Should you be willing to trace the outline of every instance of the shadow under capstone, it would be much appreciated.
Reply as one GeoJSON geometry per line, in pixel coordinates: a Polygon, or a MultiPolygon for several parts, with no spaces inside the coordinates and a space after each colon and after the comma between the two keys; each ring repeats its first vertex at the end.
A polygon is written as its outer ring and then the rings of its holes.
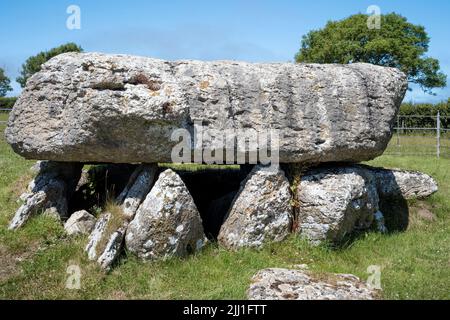
{"type": "Polygon", "coordinates": [[[219,168],[215,167],[211,168],[205,167],[197,171],[179,170],[173,169],[179,174],[192,196],[202,218],[205,234],[210,240],[215,241],[219,233],[221,227],[224,221],[234,199],[239,190],[241,182],[245,179],[252,169],[253,165],[242,165],[237,168],[219,168]]]}
{"type": "Polygon", "coordinates": [[[114,199],[123,189],[126,185],[132,173],[136,169],[137,165],[127,164],[97,164],[91,166],[83,172],[82,177],[73,195],[69,201],[69,212],[73,213],[79,210],[86,210],[94,214],[98,209],[103,208],[109,199],[114,199]]]}

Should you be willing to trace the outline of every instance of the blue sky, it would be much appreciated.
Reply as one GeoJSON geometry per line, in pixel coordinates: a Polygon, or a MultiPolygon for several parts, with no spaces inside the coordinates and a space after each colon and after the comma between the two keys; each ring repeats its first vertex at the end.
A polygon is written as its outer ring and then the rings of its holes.
{"type": "MultiPolygon", "coordinates": [[[[429,55],[440,60],[443,72],[450,75],[450,58],[449,41],[450,21],[448,17],[450,10],[450,1],[444,0],[415,1],[399,0],[356,0],[334,1],[316,0],[312,1],[290,0],[267,1],[263,0],[233,0],[223,1],[185,0],[148,1],[132,0],[125,1],[103,0],[42,0],[38,1],[0,0],[0,36],[2,40],[0,51],[0,65],[11,79],[16,79],[21,65],[29,56],[70,41],[78,43],[87,51],[134,54],[167,59],[199,59],[204,60],[229,59],[255,62],[292,61],[300,46],[301,37],[310,30],[320,28],[329,20],[337,20],[359,12],[365,13],[369,5],[378,5],[382,13],[397,12],[407,17],[411,22],[424,25],[431,39],[429,55]],[[67,7],[73,3],[81,8],[81,30],[70,30],[66,29],[67,7]]],[[[416,89],[408,93],[406,100],[417,102],[433,102],[447,99],[450,95],[450,88],[435,90],[436,96],[430,96],[416,89]]],[[[20,86],[14,82],[12,96],[20,93],[20,86]]]]}

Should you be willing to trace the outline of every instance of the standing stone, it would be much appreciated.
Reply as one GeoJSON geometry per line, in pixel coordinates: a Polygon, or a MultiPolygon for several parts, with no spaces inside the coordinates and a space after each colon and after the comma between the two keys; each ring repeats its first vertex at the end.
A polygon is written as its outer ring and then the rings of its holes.
{"type": "Polygon", "coordinates": [[[239,191],[235,198],[229,211],[228,216],[221,228],[218,238],[219,243],[229,249],[236,249],[242,247],[261,247],[265,241],[281,241],[285,239],[290,232],[292,226],[293,210],[291,203],[292,198],[291,196],[289,183],[283,171],[278,168],[274,170],[257,165],[242,183],[239,191]]]}
{"type": "MultiPolygon", "coordinates": [[[[202,123],[204,131],[214,139],[203,139],[203,150],[213,150],[217,141],[213,138],[229,130],[239,138],[241,129],[245,129],[264,134],[269,129],[279,130],[280,146],[269,146],[269,151],[279,150],[279,163],[346,161],[356,162],[371,159],[383,153],[392,135],[392,127],[407,88],[407,77],[397,69],[361,63],[342,65],[335,64],[251,63],[228,61],[166,61],[141,57],[92,53],[65,53],[55,57],[43,65],[41,71],[30,77],[10,116],[6,133],[7,141],[17,153],[29,159],[115,163],[149,163],[172,162],[172,151],[178,140],[171,137],[175,129],[183,128],[192,133],[196,122],[202,123]]],[[[252,146],[250,152],[258,151],[258,146],[252,146]]],[[[201,141],[200,136],[195,136],[196,141],[201,141]]]]}
{"type": "Polygon", "coordinates": [[[94,228],[96,221],[95,217],[85,210],[81,210],[72,214],[69,218],[64,225],[64,228],[68,235],[87,235],[91,233],[94,228]]]}
{"type": "Polygon", "coordinates": [[[86,246],[85,250],[87,253],[89,260],[96,260],[98,256],[97,249],[98,244],[99,244],[104,236],[104,233],[107,227],[108,223],[112,219],[112,214],[108,212],[101,214],[94,227],[94,228],[89,237],[87,246],[86,246]]]}
{"type": "Polygon", "coordinates": [[[310,170],[303,176],[297,189],[296,197],[299,204],[298,213],[298,233],[315,244],[328,240],[332,242],[338,242],[355,230],[368,228],[373,224],[375,214],[378,210],[379,200],[374,177],[369,171],[356,167],[350,166],[346,167],[327,167],[310,170]]]}
{"type": "Polygon", "coordinates": [[[324,166],[308,170],[301,178],[297,191],[296,197],[299,204],[298,213],[298,233],[316,244],[326,240],[333,242],[338,242],[353,231],[367,229],[373,226],[381,232],[406,230],[409,220],[408,199],[421,198],[428,196],[437,191],[437,184],[432,177],[423,173],[412,171],[377,168],[364,165],[347,165],[345,166],[324,166]]]}
{"type": "Polygon", "coordinates": [[[42,213],[56,217],[58,219],[64,220],[68,218],[68,200],[72,195],[75,190],[76,186],[81,174],[82,164],[76,163],[64,163],[48,161],[38,162],[32,169],[36,173],[36,177],[29,183],[27,192],[21,195],[21,199],[24,203],[16,212],[8,228],[12,230],[18,229],[26,223],[31,216],[37,213],[42,213]]]}
{"type": "Polygon", "coordinates": [[[121,216],[115,218],[121,220],[121,222],[111,230],[111,228],[105,228],[109,234],[102,232],[101,239],[108,237],[106,245],[103,251],[99,252],[97,261],[103,269],[109,270],[113,264],[121,254],[123,248],[125,233],[129,223],[134,217],[137,210],[153,185],[157,169],[157,165],[139,165],[132,174],[127,184],[121,194],[117,197],[116,201],[120,206],[117,213],[121,216]]]}
{"type": "Polygon", "coordinates": [[[114,231],[111,235],[102,253],[98,257],[97,261],[104,270],[109,270],[113,264],[118,258],[122,251],[125,233],[128,226],[128,222],[124,222],[116,231],[114,231]]]}
{"type": "Polygon", "coordinates": [[[157,165],[141,165],[135,170],[130,178],[129,182],[117,199],[117,203],[121,203],[121,207],[124,215],[130,219],[133,218],[138,208],[150,190],[154,182],[157,169],[157,165]]]}
{"type": "Polygon", "coordinates": [[[125,239],[127,249],[141,258],[147,260],[152,260],[176,256],[185,256],[198,250],[203,246],[205,239],[202,223],[200,215],[188,190],[182,180],[174,171],[168,169],[161,173],[158,179],[150,192],[139,208],[134,219],[130,223],[127,230],[125,239]]]}
{"type": "Polygon", "coordinates": [[[97,261],[103,269],[109,270],[122,252],[125,234],[127,228],[130,220],[134,218],[135,213],[152,186],[154,181],[157,168],[157,165],[141,165],[133,171],[126,186],[116,200],[117,208],[115,208],[114,214],[107,212],[102,214],[89,238],[89,242],[85,250],[87,251],[89,259],[97,261]],[[97,246],[101,243],[105,243],[104,249],[97,246]]]}
{"type": "Polygon", "coordinates": [[[348,274],[325,274],[315,275],[308,271],[304,270],[295,270],[276,268],[260,270],[252,279],[252,283],[247,292],[248,299],[253,300],[373,300],[379,298],[379,292],[369,287],[356,276],[348,274]]]}

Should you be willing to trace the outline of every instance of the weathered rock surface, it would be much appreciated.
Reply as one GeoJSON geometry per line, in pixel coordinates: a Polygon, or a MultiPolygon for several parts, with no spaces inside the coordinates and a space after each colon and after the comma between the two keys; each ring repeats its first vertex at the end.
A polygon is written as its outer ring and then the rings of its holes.
{"type": "Polygon", "coordinates": [[[21,195],[20,199],[24,202],[20,207],[15,214],[8,228],[12,230],[19,228],[24,225],[29,218],[33,215],[40,212],[64,220],[68,218],[68,200],[74,191],[81,174],[82,164],[74,163],[67,163],[48,161],[42,161],[33,166],[32,170],[36,173],[36,177],[29,183],[27,192],[21,195]]]}
{"type": "Polygon", "coordinates": [[[367,229],[373,226],[382,232],[406,229],[408,222],[408,206],[406,200],[418,197],[426,197],[437,191],[437,183],[428,175],[418,172],[377,168],[361,165],[349,165],[345,166],[323,166],[306,171],[301,179],[295,195],[299,205],[298,212],[298,233],[315,243],[327,240],[334,242],[338,242],[353,231],[367,229]]]}
{"type": "Polygon", "coordinates": [[[126,220],[119,228],[113,232],[109,238],[103,251],[98,257],[97,261],[103,269],[109,270],[113,264],[118,258],[122,252],[125,234],[126,230],[128,226],[128,222],[126,220]]]}
{"type": "Polygon", "coordinates": [[[157,165],[141,165],[134,171],[127,185],[118,197],[116,202],[121,203],[121,207],[124,215],[130,219],[132,219],[140,205],[150,190],[154,182],[155,177],[157,170],[157,165]]]}
{"type": "Polygon", "coordinates": [[[268,168],[256,166],[245,180],[241,183],[241,188],[233,201],[227,217],[220,230],[218,238],[219,243],[228,248],[232,249],[236,249],[240,247],[260,247],[266,241],[281,241],[287,237],[291,230],[293,215],[293,208],[291,204],[292,196],[291,196],[289,183],[284,173],[281,169],[271,170],[268,168]]]}
{"type": "Polygon", "coordinates": [[[438,190],[438,186],[435,180],[427,174],[413,171],[397,170],[387,170],[380,168],[374,168],[373,171],[376,177],[377,183],[377,187],[380,197],[380,202],[379,207],[384,216],[386,226],[389,231],[403,231],[407,230],[410,221],[409,216],[409,209],[407,200],[419,198],[419,199],[427,197],[434,193],[438,190]]]}
{"type": "Polygon", "coordinates": [[[418,198],[418,199],[425,198],[438,191],[438,186],[435,180],[430,176],[424,173],[414,171],[400,170],[390,170],[379,168],[371,169],[375,175],[377,183],[377,188],[380,196],[387,197],[401,197],[408,200],[418,198]]]}
{"type": "Polygon", "coordinates": [[[375,180],[372,174],[368,171],[358,167],[349,166],[343,167],[322,168],[308,171],[302,178],[297,190],[297,199],[299,204],[298,213],[299,224],[298,232],[313,243],[318,243],[325,240],[337,242],[356,229],[367,229],[372,225],[379,201],[375,180]]]}
{"type": "MultiPolygon", "coordinates": [[[[71,161],[123,163],[146,163],[171,162],[171,150],[179,142],[169,139],[174,129],[185,128],[192,132],[196,121],[202,121],[205,130],[214,136],[213,129],[222,134],[226,130],[253,129],[260,133],[273,129],[280,129],[280,163],[343,161],[359,161],[371,159],[382,154],[390,138],[394,119],[407,87],[406,75],[395,69],[359,63],[347,65],[291,64],[255,64],[225,61],[214,62],[184,61],[171,62],[141,57],[118,55],[66,53],[53,58],[43,66],[41,71],[32,76],[10,115],[6,136],[15,151],[26,158],[71,161]]],[[[203,149],[212,149],[213,140],[204,139],[203,149]]]]}
{"type": "Polygon", "coordinates": [[[198,250],[203,246],[205,239],[202,223],[200,215],[188,190],[179,176],[169,168],[166,171],[162,172],[152,189],[139,208],[134,218],[130,223],[126,232],[125,242],[128,250],[134,253],[139,257],[146,260],[152,260],[175,256],[184,256],[198,250]]]}
{"type": "Polygon", "coordinates": [[[88,243],[85,249],[87,253],[89,260],[96,260],[102,252],[98,253],[99,250],[96,248],[101,241],[103,237],[108,224],[112,217],[112,213],[106,212],[101,214],[96,223],[93,230],[89,236],[88,243]]]}
{"type": "Polygon", "coordinates": [[[116,200],[116,204],[120,207],[115,209],[115,216],[111,216],[111,212],[103,215],[106,222],[93,232],[90,243],[86,250],[91,260],[97,259],[97,261],[103,269],[109,270],[122,252],[125,237],[125,233],[128,227],[129,223],[134,217],[136,212],[150,190],[153,184],[157,170],[157,166],[149,164],[138,166],[131,175],[127,184],[116,200]],[[105,243],[104,248],[98,248],[98,243],[105,243]]]}
{"type": "Polygon", "coordinates": [[[328,274],[316,276],[309,272],[304,270],[295,270],[275,268],[260,270],[252,279],[253,282],[247,292],[248,298],[252,300],[373,300],[378,298],[379,294],[376,290],[370,288],[357,277],[349,274],[328,274]]]}
{"type": "Polygon", "coordinates": [[[94,228],[96,221],[95,217],[85,210],[79,210],[81,211],[74,212],[69,218],[64,225],[64,228],[68,235],[87,235],[91,233],[94,228]]]}

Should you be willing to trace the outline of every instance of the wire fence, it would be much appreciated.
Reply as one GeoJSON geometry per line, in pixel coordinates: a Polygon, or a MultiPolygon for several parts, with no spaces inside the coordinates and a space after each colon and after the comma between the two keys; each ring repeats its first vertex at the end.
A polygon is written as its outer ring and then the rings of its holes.
{"type": "MultiPolygon", "coordinates": [[[[438,158],[450,158],[450,116],[441,116],[438,111],[436,116],[412,115],[398,115],[397,121],[393,136],[384,154],[388,155],[403,156],[434,156],[438,158]]],[[[8,114],[11,109],[0,109],[0,128],[4,129],[7,123],[8,114]]]]}
{"type": "Polygon", "coordinates": [[[413,115],[398,115],[397,122],[393,137],[389,144],[387,149],[384,154],[402,156],[430,156],[450,158],[450,116],[441,116],[439,112],[435,116],[413,115]]]}

